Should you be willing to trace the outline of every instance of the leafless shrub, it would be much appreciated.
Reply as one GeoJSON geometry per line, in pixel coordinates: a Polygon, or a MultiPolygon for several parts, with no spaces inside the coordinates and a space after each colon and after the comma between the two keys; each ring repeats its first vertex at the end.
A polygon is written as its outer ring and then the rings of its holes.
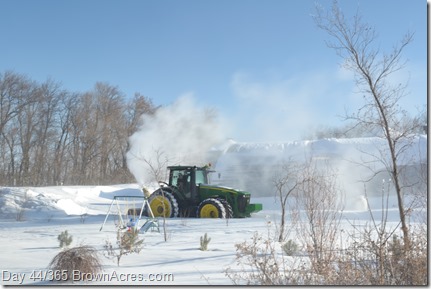
{"type": "Polygon", "coordinates": [[[389,188],[383,185],[382,204],[380,219],[369,207],[369,212],[372,220],[364,226],[352,226],[354,231],[351,233],[346,241],[350,244],[347,248],[339,252],[334,262],[337,268],[331,284],[342,285],[423,285],[427,284],[428,275],[426,226],[422,224],[413,225],[409,223],[409,227],[415,229],[410,232],[410,246],[406,247],[404,241],[402,233],[399,229],[399,224],[390,227],[387,219],[389,207],[388,204],[389,188]]]}
{"type": "Polygon", "coordinates": [[[117,247],[114,247],[111,242],[107,240],[104,247],[105,249],[104,253],[105,257],[110,259],[114,258],[117,262],[117,266],[120,266],[120,261],[123,256],[128,255],[134,253],[140,253],[143,243],[144,239],[139,239],[139,232],[137,229],[133,229],[123,232],[119,227],[117,230],[117,239],[116,243],[117,247]]]}
{"type": "Polygon", "coordinates": [[[325,163],[317,163],[310,160],[304,164],[295,194],[295,201],[291,205],[291,210],[293,213],[293,222],[296,228],[298,237],[306,247],[311,263],[313,272],[328,279],[332,278],[334,268],[332,264],[336,247],[336,240],[338,236],[341,217],[342,217],[343,205],[342,192],[338,187],[336,182],[337,176],[329,164],[325,163]]]}
{"type": "Polygon", "coordinates": [[[61,272],[61,276],[56,276],[60,278],[55,278],[55,280],[60,281],[86,281],[88,276],[93,276],[97,273],[100,272],[102,267],[96,249],[90,246],[80,246],[64,250],[57,254],[48,265],[49,269],[53,272],[61,272]],[[77,271],[80,274],[76,274],[77,271]]]}
{"type": "Polygon", "coordinates": [[[283,253],[283,249],[279,242],[274,240],[268,236],[264,237],[256,232],[250,240],[235,245],[236,249],[236,268],[228,267],[225,271],[225,273],[235,285],[311,285],[322,284],[322,277],[313,271],[308,256],[297,254],[293,257],[283,253]]]}
{"type": "MultiPolygon", "coordinates": [[[[404,235],[401,222],[397,223],[389,222],[390,205],[389,198],[392,182],[382,182],[381,208],[371,208],[366,190],[365,196],[371,221],[357,225],[353,223],[350,228],[340,228],[343,208],[343,195],[337,185],[337,175],[327,163],[318,163],[310,161],[300,168],[290,184],[294,184],[293,191],[288,194],[291,200],[288,204],[296,231],[295,241],[300,243],[299,247],[305,248],[306,253],[292,254],[293,240],[288,247],[270,238],[270,231],[267,238],[255,234],[251,241],[236,244],[236,268],[229,267],[225,272],[235,285],[403,285],[428,285],[427,222],[408,223],[409,231],[408,247],[404,243],[404,235]],[[281,253],[284,249],[285,255],[281,253]]],[[[407,216],[415,212],[408,210],[407,216]]],[[[287,182],[277,184],[287,185],[287,182]]]]}
{"type": "Polygon", "coordinates": [[[237,251],[236,256],[236,267],[230,267],[225,270],[226,276],[236,285],[360,285],[364,286],[371,285],[426,285],[428,279],[427,238],[425,226],[418,228],[411,234],[412,238],[411,251],[405,254],[403,240],[398,234],[391,234],[392,238],[387,238],[388,233],[381,235],[386,238],[386,243],[380,243],[375,231],[371,226],[358,227],[344,241],[351,244],[345,248],[331,250],[327,249],[323,250],[323,254],[332,256],[330,262],[324,259],[323,266],[317,266],[313,255],[294,254],[291,258],[280,253],[279,243],[269,238],[264,237],[256,233],[250,240],[235,245],[237,251]]]}
{"type": "Polygon", "coordinates": [[[239,265],[240,269],[236,270],[229,268],[225,271],[226,275],[230,278],[235,285],[285,285],[290,284],[289,279],[284,273],[284,270],[281,270],[282,262],[276,251],[274,242],[272,240],[263,238],[260,234],[255,233],[251,239],[251,243],[246,241],[235,245],[237,253],[236,254],[237,265],[239,265]]]}
{"type": "Polygon", "coordinates": [[[410,232],[412,237],[410,251],[405,253],[402,235],[393,234],[388,238],[388,233],[377,235],[374,229],[370,225],[359,230],[357,234],[351,235],[350,244],[346,249],[339,251],[334,263],[337,268],[333,279],[330,285],[399,285],[415,286],[428,284],[427,240],[421,229],[410,232]],[[385,242],[380,241],[384,238],[385,242]]]}

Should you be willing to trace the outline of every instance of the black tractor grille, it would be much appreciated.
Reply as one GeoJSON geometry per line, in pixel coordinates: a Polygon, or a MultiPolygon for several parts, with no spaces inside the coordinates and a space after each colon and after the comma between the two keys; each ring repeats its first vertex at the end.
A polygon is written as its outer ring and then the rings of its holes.
{"type": "Polygon", "coordinates": [[[238,210],[243,213],[244,213],[246,208],[249,203],[250,197],[247,195],[240,195],[238,199],[238,210]]]}

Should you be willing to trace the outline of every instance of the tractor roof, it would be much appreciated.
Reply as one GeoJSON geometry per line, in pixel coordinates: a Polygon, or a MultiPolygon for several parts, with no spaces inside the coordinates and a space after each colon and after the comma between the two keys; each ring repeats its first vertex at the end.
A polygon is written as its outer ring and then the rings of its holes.
{"type": "Polygon", "coordinates": [[[189,166],[178,165],[180,166],[169,166],[166,168],[171,169],[177,170],[182,169],[189,169],[193,168],[202,169],[206,169],[206,167],[189,166]]]}
{"type": "Polygon", "coordinates": [[[200,167],[196,166],[179,165],[177,166],[168,166],[167,168],[170,170],[179,170],[192,169],[205,170],[209,172],[211,172],[211,166],[209,165],[204,166],[200,167]]]}

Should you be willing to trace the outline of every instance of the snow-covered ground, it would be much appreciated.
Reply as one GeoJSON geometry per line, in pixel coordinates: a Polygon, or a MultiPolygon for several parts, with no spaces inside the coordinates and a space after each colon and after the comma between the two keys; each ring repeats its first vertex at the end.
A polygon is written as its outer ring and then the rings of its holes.
{"type": "MultiPolygon", "coordinates": [[[[252,202],[263,203],[264,211],[253,214],[251,218],[226,220],[218,219],[176,218],[167,220],[167,241],[165,242],[163,232],[151,231],[142,234],[145,244],[140,254],[133,254],[122,257],[119,268],[114,261],[103,256],[104,244],[108,240],[115,244],[116,231],[115,224],[115,215],[110,215],[102,231],[100,229],[111,203],[113,196],[126,195],[142,195],[136,183],[131,185],[75,187],[3,188],[0,193],[1,207],[0,232],[0,261],[2,273],[2,285],[25,284],[43,285],[56,283],[32,278],[41,272],[47,272],[47,265],[60,250],[57,236],[66,229],[73,238],[71,246],[84,245],[91,245],[99,250],[103,266],[103,281],[92,281],[91,284],[105,285],[126,284],[144,285],[149,284],[184,285],[210,284],[214,285],[233,284],[224,272],[228,268],[235,269],[235,244],[250,240],[256,232],[269,236],[275,236],[275,224],[279,224],[280,208],[274,197],[266,197],[252,198],[252,202]],[[200,239],[206,232],[211,239],[207,251],[199,251],[200,239]],[[21,206],[25,207],[22,221],[16,221],[21,206]]],[[[362,210],[352,210],[344,212],[342,224],[346,226],[355,222],[358,224],[369,220],[369,212],[362,210]]],[[[389,221],[397,221],[397,214],[395,199],[391,197],[389,205],[389,221]]],[[[370,200],[377,213],[380,207],[381,198],[370,200]]],[[[417,214],[425,214],[425,211],[418,208],[417,214]]]]}
{"type": "MultiPolygon", "coordinates": [[[[233,283],[225,274],[227,268],[236,270],[236,244],[251,240],[255,233],[272,237],[276,237],[276,227],[280,222],[280,205],[269,189],[269,176],[266,180],[261,178],[254,178],[254,189],[259,183],[265,192],[252,192],[252,203],[263,203],[263,210],[246,219],[214,219],[180,218],[168,219],[166,224],[167,240],[165,242],[163,232],[149,231],[141,235],[144,239],[144,247],[139,254],[126,255],[122,258],[119,267],[114,261],[103,256],[105,241],[115,244],[116,238],[115,215],[110,215],[102,231],[100,230],[114,196],[143,196],[138,184],[131,184],[111,186],[77,186],[0,188],[0,244],[1,284],[8,285],[29,284],[33,285],[56,284],[39,278],[46,273],[49,262],[61,251],[57,236],[66,229],[73,238],[71,246],[86,245],[94,246],[100,252],[100,258],[103,263],[103,275],[98,276],[104,280],[88,283],[99,285],[148,285],[152,284],[181,285],[228,285],[233,283]],[[207,251],[199,251],[200,239],[206,232],[211,239],[207,251]]],[[[376,139],[354,140],[332,140],[313,142],[295,142],[283,144],[240,144],[232,143],[220,154],[215,167],[221,174],[217,182],[230,181],[227,177],[235,174],[251,177],[253,167],[246,162],[255,161],[254,165],[271,167],[275,162],[274,157],[280,156],[286,160],[293,155],[320,158],[353,162],[346,157],[358,156],[357,151],[371,153],[370,148],[381,141],[376,139]]],[[[354,224],[364,224],[371,220],[363,194],[351,193],[346,196],[346,206],[343,212],[341,226],[347,230],[354,224]]],[[[418,136],[416,140],[415,150],[406,152],[404,159],[415,164],[425,164],[427,159],[427,136],[418,136]]],[[[396,199],[391,193],[388,204],[388,215],[389,227],[397,226],[398,215],[396,199]]],[[[369,194],[370,205],[378,221],[382,206],[381,194],[369,194]]],[[[410,214],[411,221],[426,219],[427,208],[419,203],[410,214]]],[[[121,207],[121,211],[130,206],[140,206],[140,203],[127,203],[121,207]]],[[[341,173],[357,177],[355,173],[344,168],[341,173]]],[[[345,246],[344,239],[340,239],[340,247],[345,246]]],[[[288,238],[296,239],[292,231],[288,238]]],[[[250,180],[245,180],[244,185],[250,185],[250,180]]],[[[288,222],[288,231],[292,228],[288,222]]],[[[410,174],[419,173],[412,170],[410,174]]],[[[410,196],[406,196],[407,204],[410,196]]]]}

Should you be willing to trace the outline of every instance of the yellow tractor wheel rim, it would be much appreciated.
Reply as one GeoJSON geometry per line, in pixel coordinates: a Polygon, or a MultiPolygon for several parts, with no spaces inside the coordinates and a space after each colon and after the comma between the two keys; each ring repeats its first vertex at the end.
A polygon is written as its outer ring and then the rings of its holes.
{"type": "Polygon", "coordinates": [[[155,217],[170,217],[171,213],[171,208],[169,200],[165,198],[162,196],[157,196],[157,197],[152,200],[151,199],[150,206],[152,211],[155,217]]]}
{"type": "Polygon", "coordinates": [[[219,212],[218,208],[214,205],[211,204],[207,204],[203,206],[200,211],[200,217],[203,218],[219,218],[219,212]]]}

